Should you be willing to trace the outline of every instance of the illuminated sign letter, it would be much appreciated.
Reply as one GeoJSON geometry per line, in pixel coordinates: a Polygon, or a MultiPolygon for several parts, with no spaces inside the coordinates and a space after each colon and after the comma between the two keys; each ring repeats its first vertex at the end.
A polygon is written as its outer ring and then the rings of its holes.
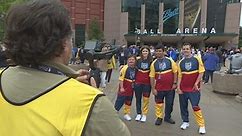
{"type": "Polygon", "coordinates": [[[173,17],[178,15],[179,13],[179,8],[174,8],[176,9],[171,10],[173,9],[168,9],[164,11],[163,12],[163,23],[167,21],[169,19],[173,17]]]}
{"type": "Polygon", "coordinates": [[[185,34],[188,33],[189,35],[189,28],[185,28],[185,34]]]}
{"type": "Polygon", "coordinates": [[[197,34],[198,32],[198,28],[193,28],[193,34],[197,34]]]}
{"type": "Polygon", "coordinates": [[[160,29],[157,29],[157,34],[161,34],[160,29]]]}
{"type": "Polygon", "coordinates": [[[201,33],[207,33],[207,28],[202,28],[201,31],[201,33]]]}
{"type": "Polygon", "coordinates": [[[211,33],[216,33],[216,32],[215,28],[212,28],[210,32],[211,33]]]}
{"type": "Polygon", "coordinates": [[[177,34],[181,34],[181,31],[179,27],[176,32],[177,34]]]}
{"type": "Polygon", "coordinates": [[[153,35],[154,33],[152,29],[150,29],[150,34],[153,35]]]}

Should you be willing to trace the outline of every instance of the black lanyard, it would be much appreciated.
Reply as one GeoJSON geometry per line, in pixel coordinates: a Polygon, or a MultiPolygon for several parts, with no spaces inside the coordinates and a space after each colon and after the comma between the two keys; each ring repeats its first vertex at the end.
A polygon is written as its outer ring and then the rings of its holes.
{"type": "Polygon", "coordinates": [[[41,64],[42,65],[35,66],[29,65],[28,67],[36,69],[41,71],[55,74],[59,75],[66,76],[65,74],[56,68],[49,66],[41,64]]]}

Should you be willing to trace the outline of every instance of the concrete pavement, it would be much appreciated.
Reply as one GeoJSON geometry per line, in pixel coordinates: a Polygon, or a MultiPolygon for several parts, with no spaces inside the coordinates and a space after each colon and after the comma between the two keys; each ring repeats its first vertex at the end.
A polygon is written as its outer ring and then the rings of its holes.
{"type": "MultiPolygon", "coordinates": [[[[227,95],[223,95],[212,92],[212,88],[211,84],[207,84],[202,87],[200,106],[202,110],[205,117],[207,136],[242,136],[242,103],[235,102],[235,96],[227,95]]],[[[192,112],[191,105],[189,105],[190,115],[189,114],[190,122],[190,127],[186,130],[181,130],[180,127],[181,123],[182,123],[180,115],[179,103],[178,99],[178,95],[176,94],[174,105],[174,109],[172,114],[172,118],[177,122],[174,125],[163,122],[161,126],[155,126],[154,123],[155,122],[154,99],[153,95],[151,95],[150,100],[149,112],[147,116],[147,123],[136,122],[134,119],[136,115],[135,104],[135,96],[132,104],[132,121],[123,121],[126,123],[132,134],[132,136],[159,136],[157,135],[164,136],[195,136],[199,135],[198,132],[198,127],[195,122],[192,112]]],[[[117,70],[114,70],[111,81],[103,91],[109,98],[113,103],[115,102],[117,89],[118,85],[118,76],[119,74],[117,70]]],[[[119,114],[121,119],[123,120],[123,110],[121,109],[119,114]]]]}

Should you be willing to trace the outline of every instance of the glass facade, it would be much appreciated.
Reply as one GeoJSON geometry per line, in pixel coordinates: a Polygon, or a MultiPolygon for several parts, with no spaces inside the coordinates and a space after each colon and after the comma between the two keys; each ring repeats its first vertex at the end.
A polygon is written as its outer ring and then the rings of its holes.
{"type": "Polygon", "coordinates": [[[153,32],[156,33],[157,33],[157,31],[159,23],[159,6],[160,0],[146,0],[145,3],[145,15],[146,13],[145,20],[145,28],[148,32],[149,31],[152,29],[153,32]]]}
{"type": "MultiPolygon", "coordinates": [[[[177,30],[179,23],[179,6],[180,0],[122,0],[122,9],[121,7],[122,12],[128,12],[128,31],[130,34],[135,33],[136,28],[141,30],[141,4],[145,3],[145,28],[149,34],[151,29],[156,35],[159,24],[159,3],[162,2],[164,3],[163,20],[163,34],[175,34],[177,30]]],[[[228,3],[234,3],[241,2],[238,0],[207,0],[207,20],[206,24],[207,28],[207,32],[211,30],[211,28],[215,28],[216,33],[224,33],[225,18],[226,12],[226,7],[228,3]]],[[[189,30],[196,28],[200,29],[201,21],[201,0],[184,0],[184,28],[189,28],[189,30]]]]}
{"type": "Polygon", "coordinates": [[[207,12],[207,28],[210,29],[213,27],[216,29],[216,33],[222,33],[224,32],[225,18],[226,10],[227,2],[228,4],[229,0],[214,0],[212,1],[208,1],[207,12]]]}
{"type": "Polygon", "coordinates": [[[163,33],[166,34],[175,34],[178,27],[179,21],[179,0],[163,0],[164,4],[163,21],[163,33]]]}
{"type": "Polygon", "coordinates": [[[136,28],[140,29],[141,27],[141,5],[143,1],[144,0],[122,0],[122,6],[121,8],[122,12],[128,12],[128,27],[129,25],[128,31],[129,33],[133,33],[135,32],[135,28],[136,28]]]}
{"type": "Polygon", "coordinates": [[[195,0],[184,0],[184,28],[189,28],[191,30],[193,28],[198,28],[199,31],[200,26],[201,10],[201,4],[199,0],[193,1],[195,0]]]}

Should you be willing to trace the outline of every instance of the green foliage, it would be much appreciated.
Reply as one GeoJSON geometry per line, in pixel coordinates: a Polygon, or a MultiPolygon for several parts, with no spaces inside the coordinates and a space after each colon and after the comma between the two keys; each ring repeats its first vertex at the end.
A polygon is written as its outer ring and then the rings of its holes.
{"type": "Polygon", "coordinates": [[[0,0],[0,42],[3,38],[4,34],[4,20],[8,10],[10,6],[15,4],[20,3],[27,1],[29,0],[0,0]]]}
{"type": "Polygon", "coordinates": [[[89,40],[102,40],[104,36],[102,30],[100,29],[100,25],[97,20],[98,19],[95,19],[91,20],[91,22],[89,26],[89,30],[88,37],[89,40]]]}

